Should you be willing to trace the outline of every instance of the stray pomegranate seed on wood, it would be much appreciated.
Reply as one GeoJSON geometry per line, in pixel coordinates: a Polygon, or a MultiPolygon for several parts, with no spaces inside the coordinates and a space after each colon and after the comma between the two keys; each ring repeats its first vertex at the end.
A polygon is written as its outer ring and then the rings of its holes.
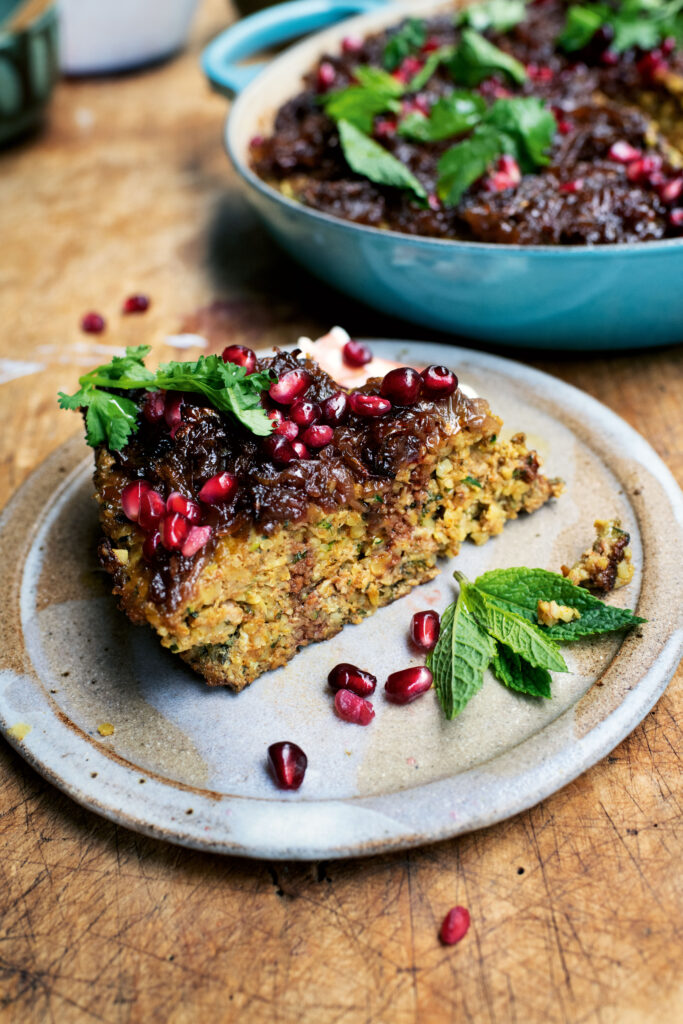
{"type": "Polygon", "coordinates": [[[446,915],[441,926],[440,933],[441,942],[446,945],[454,945],[463,939],[467,932],[470,926],[470,915],[468,910],[461,906],[454,906],[446,915]]]}
{"type": "Polygon", "coordinates": [[[268,747],[268,760],[276,785],[283,790],[298,790],[303,782],[307,766],[307,757],[303,750],[296,744],[291,742],[277,742],[268,747]]]}
{"type": "Polygon", "coordinates": [[[92,311],[85,314],[82,318],[80,324],[81,330],[87,333],[100,333],[104,331],[106,326],[106,321],[99,313],[92,311]]]}
{"type": "Polygon", "coordinates": [[[143,294],[135,294],[128,297],[123,304],[122,311],[125,314],[138,314],[147,311],[150,305],[150,300],[148,296],[143,294]]]}

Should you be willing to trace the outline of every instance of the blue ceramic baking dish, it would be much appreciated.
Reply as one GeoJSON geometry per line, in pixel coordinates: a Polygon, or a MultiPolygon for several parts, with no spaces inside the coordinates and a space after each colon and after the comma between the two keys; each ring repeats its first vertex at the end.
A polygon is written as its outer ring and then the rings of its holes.
{"type": "Polygon", "coordinates": [[[345,34],[366,34],[392,24],[409,14],[429,15],[453,7],[442,0],[415,0],[387,4],[381,0],[295,0],[263,10],[225,30],[203,52],[203,68],[214,87],[236,97],[225,126],[227,150],[247,189],[247,197],[279,244],[314,274],[343,291],[380,310],[423,326],[500,343],[547,348],[617,350],[683,341],[683,238],[639,244],[555,247],[500,245],[431,239],[357,225],[313,210],[285,197],[254,174],[247,161],[250,138],[270,131],[278,106],[301,90],[301,79],[323,52],[337,52],[345,34]],[[315,32],[266,64],[240,63],[267,48],[315,32]]]}

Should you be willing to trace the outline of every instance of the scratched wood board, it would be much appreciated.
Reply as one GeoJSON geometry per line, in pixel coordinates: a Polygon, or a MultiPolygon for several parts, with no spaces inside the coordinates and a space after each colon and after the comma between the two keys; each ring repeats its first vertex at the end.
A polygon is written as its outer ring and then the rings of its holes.
{"type": "MultiPolygon", "coordinates": [[[[0,745],[0,859],[3,897],[0,906],[0,1013],[2,1021],[192,1022],[202,1020],[419,1023],[441,1021],[636,1024],[682,1018],[681,961],[682,943],[680,715],[683,677],[680,671],[667,693],[639,728],[608,758],[550,800],[505,823],[459,840],[374,860],[274,866],[193,853],[134,835],[83,810],[46,784],[5,744],[0,745]],[[470,907],[472,929],[460,946],[447,950],[436,941],[441,917],[456,902],[470,907]]],[[[46,132],[0,155],[0,410],[0,497],[3,502],[42,458],[75,431],[73,419],[56,411],[53,395],[120,344],[163,340],[184,330],[204,333],[212,342],[283,343],[341,321],[357,334],[408,337],[427,333],[369,312],[317,284],[278,254],[246,208],[220,143],[225,101],[210,94],[197,68],[197,53],[230,15],[221,0],[205,0],[187,53],[171,63],[122,78],[60,84],[46,132]],[[154,306],[143,318],[120,318],[119,303],[132,290],[150,293],[154,306]],[[78,332],[79,316],[92,307],[108,316],[108,332],[95,339],[78,332]]],[[[614,409],[646,437],[678,477],[683,480],[682,353],[680,348],[608,358],[504,351],[582,387],[614,409]]]]}

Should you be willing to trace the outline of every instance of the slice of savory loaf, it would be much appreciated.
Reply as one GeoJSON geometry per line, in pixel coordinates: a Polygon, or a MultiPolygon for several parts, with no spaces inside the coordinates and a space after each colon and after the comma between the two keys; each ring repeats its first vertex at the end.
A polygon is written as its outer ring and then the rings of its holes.
{"type": "Polygon", "coordinates": [[[347,623],[357,622],[437,574],[437,557],[455,554],[468,536],[478,545],[501,531],[506,520],[538,508],[561,490],[561,484],[540,474],[538,456],[526,448],[524,434],[499,440],[501,423],[483,398],[467,398],[447,370],[420,380],[402,388],[400,376],[392,387],[375,378],[349,396],[313,361],[294,352],[258,359],[258,371],[271,370],[279,381],[262,398],[280,432],[259,439],[196,394],[128,392],[144,410],[137,432],[120,451],[97,447],[95,480],[104,534],[100,554],[124,610],[135,623],[150,623],[165,646],[176,652],[211,684],[241,689],[267,670],[281,666],[306,644],[333,636],[347,623]]]}

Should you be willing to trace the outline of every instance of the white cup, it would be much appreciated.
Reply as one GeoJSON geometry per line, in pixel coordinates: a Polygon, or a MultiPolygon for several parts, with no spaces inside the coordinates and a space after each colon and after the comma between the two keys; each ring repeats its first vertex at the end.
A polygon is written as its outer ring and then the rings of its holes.
{"type": "Polygon", "coordinates": [[[198,0],[58,0],[60,23],[60,66],[65,73],[81,75],[114,72],[139,66],[167,56],[181,48],[186,39],[198,0]]]}

